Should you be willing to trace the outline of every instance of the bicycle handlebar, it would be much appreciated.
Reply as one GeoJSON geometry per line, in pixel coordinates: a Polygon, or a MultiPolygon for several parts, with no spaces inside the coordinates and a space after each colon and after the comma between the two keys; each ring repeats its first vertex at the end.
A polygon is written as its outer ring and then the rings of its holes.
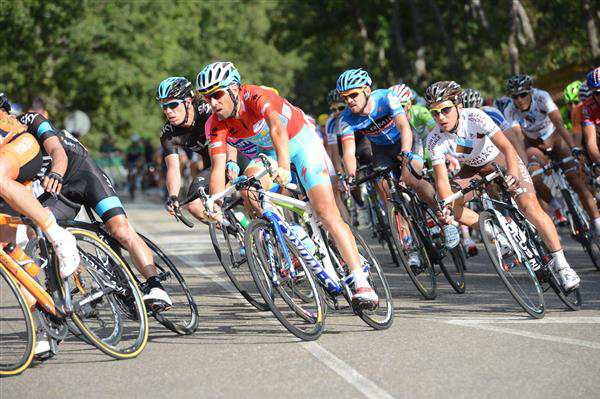
{"type": "Polygon", "coordinates": [[[560,165],[568,163],[572,161],[578,162],[578,160],[572,156],[569,156],[564,158],[559,161],[555,161],[553,160],[546,165],[544,167],[534,171],[530,175],[532,178],[536,176],[540,175],[544,173],[548,170],[560,165]]]}

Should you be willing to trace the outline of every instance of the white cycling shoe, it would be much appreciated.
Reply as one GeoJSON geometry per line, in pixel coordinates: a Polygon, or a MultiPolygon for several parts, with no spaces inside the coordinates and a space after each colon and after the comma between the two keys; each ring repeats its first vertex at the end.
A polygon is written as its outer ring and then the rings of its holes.
{"type": "Polygon", "coordinates": [[[562,285],[565,290],[571,290],[578,287],[580,283],[580,279],[576,272],[570,267],[566,267],[557,271],[562,285]]]}
{"type": "Polygon", "coordinates": [[[56,240],[51,244],[58,258],[60,267],[59,268],[61,277],[66,278],[75,272],[79,266],[80,262],[80,258],[76,244],[76,240],[74,236],[64,229],[64,235],[58,240],[56,240]]]}
{"type": "Polygon", "coordinates": [[[421,265],[421,260],[419,252],[420,251],[413,251],[408,254],[408,264],[411,269],[415,269],[420,267],[421,265]]]}
{"type": "Polygon", "coordinates": [[[379,303],[379,299],[373,288],[369,287],[361,287],[356,289],[355,293],[353,294],[352,299],[353,304],[372,310],[376,309],[379,303]]]}
{"type": "Polygon", "coordinates": [[[172,302],[169,296],[166,291],[158,287],[155,287],[150,290],[151,291],[143,296],[144,303],[149,306],[154,310],[161,309],[159,310],[163,311],[169,310],[172,306],[172,302]]]}

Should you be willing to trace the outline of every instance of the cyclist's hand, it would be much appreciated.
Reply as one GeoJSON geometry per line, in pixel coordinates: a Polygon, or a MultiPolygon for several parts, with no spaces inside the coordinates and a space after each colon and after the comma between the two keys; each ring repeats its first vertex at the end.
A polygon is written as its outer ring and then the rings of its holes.
{"type": "Polygon", "coordinates": [[[216,222],[221,222],[223,218],[221,207],[217,204],[216,203],[212,203],[210,208],[208,207],[207,206],[207,211],[209,219],[216,222]]]}
{"type": "Polygon", "coordinates": [[[519,178],[513,175],[510,174],[505,177],[505,185],[506,189],[510,192],[515,192],[520,187],[520,183],[519,178]]]}
{"type": "Polygon", "coordinates": [[[42,183],[42,187],[48,192],[55,196],[61,191],[63,183],[63,177],[59,173],[53,172],[49,172],[43,179],[42,183]]]}
{"type": "Polygon", "coordinates": [[[453,211],[450,205],[448,205],[437,211],[437,216],[439,221],[443,224],[449,224],[453,222],[454,220],[454,216],[453,211]]]}
{"type": "Polygon", "coordinates": [[[287,186],[291,181],[291,172],[281,167],[278,167],[275,173],[275,178],[274,180],[283,187],[287,186]]]}
{"type": "Polygon", "coordinates": [[[167,211],[168,211],[170,215],[175,216],[179,208],[179,204],[178,197],[175,195],[170,195],[167,200],[165,204],[165,207],[167,211]]]}
{"type": "Polygon", "coordinates": [[[226,178],[230,181],[232,181],[236,179],[239,175],[240,169],[236,162],[232,161],[228,161],[226,164],[226,178]]]}
{"type": "Polygon", "coordinates": [[[581,158],[583,154],[583,150],[580,147],[576,146],[571,149],[571,152],[574,158],[579,159],[581,158]]]}
{"type": "Polygon", "coordinates": [[[349,177],[345,176],[341,174],[338,174],[338,183],[340,192],[344,192],[344,193],[349,191],[349,177]]]}

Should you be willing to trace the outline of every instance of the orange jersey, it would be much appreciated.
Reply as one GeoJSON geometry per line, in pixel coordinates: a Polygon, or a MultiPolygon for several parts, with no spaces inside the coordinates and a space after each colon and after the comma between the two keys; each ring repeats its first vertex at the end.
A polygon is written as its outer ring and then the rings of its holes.
{"type": "Polygon", "coordinates": [[[20,123],[17,119],[4,112],[0,112],[0,147],[1,147],[9,142],[18,134],[26,131],[26,127],[20,123]]]}
{"type": "Polygon", "coordinates": [[[240,118],[230,118],[220,121],[214,114],[206,121],[205,131],[210,142],[210,155],[225,153],[227,142],[248,154],[255,152],[248,148],[250,144],[254,149],[273,149],[273,144],[271,139],[269,127],[265,118],[271,112],[276,112],[280,117],[286,127],[290,139],[294,137],[303,127],[306,123],[303,111],[276,94],[274,90],[264,87],[252,85],[245,85],[240,87],[239,102],[240,118]]]}

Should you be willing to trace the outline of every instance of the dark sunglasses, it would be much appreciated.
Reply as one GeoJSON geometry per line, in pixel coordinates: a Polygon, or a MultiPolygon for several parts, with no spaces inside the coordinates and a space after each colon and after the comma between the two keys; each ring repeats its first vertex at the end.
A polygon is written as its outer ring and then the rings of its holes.
{"type": "Polygon", "coordinates": [[[598,91],[593,91],[592,94],[593,96],[597,96],[600,95],[600,90],[596,90],[598,91]]]}
{"type": "Polygon", "coordinates": [[[184,100],[176,100],[166,103],[159,103],[160,107],[164,110],[166,108],[173,109],[179,106],[184,100]]]}
{"type": "Polygon", "coordinates": [[[219,100],[220,99],[226,94],[225,90],[218,90],[210,94],[204,95],[203,96],[207,102],[211,99],[219,100]]]}
{"type": "Polygon", "coordinates": [[[511,98],[514,99],[520,98],[524,98],[530,93],[528,92],[522,92],[520,93],[519,93],[511,95],[511,98]]]}
{"type": "Polygon", "coordinates": [[[345,106],[339,106],[337,107],[331,107],[330,110],[334,112],[338,111],[339,112],[343,111],[345,108],[345,106]]]}
{"type": "Polygon", "coordinates": [[[442,115],[447,116],[451,111],[454,107],[454,105],[450,106],[447,106],[443,108],[431,109],[430,110],[431,115],[434,116],[434,117],[439,115],[440,114],[444,114],[442,115]]]}

